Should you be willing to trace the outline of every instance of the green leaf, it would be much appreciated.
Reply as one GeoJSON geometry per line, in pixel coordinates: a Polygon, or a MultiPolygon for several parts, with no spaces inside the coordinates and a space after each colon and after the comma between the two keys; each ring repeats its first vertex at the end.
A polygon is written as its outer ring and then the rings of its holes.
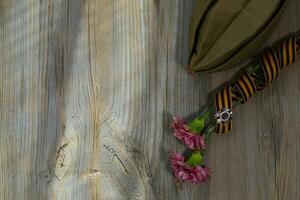
{"type": "Polygon", "coordinates": [[[191,167],[195,167],[201,165],[203,161],[203,156],[201,152],[199,151],[195,151],[195,153],[194,151],[186,162],[186,164],[190,166],[191,167]]]}

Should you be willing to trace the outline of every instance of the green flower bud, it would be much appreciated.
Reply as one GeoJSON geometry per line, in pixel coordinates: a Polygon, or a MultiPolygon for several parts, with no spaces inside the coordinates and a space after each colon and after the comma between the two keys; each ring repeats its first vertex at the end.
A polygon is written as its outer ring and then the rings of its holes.
{"type": "Polygon", "coordinates": [[[205,127],[206,123],[209,118],[209,112],[204,113],[202,116],[196,118],[188,123],[187,125],[191,132],[195,133],[196,134],[201,134],[203,131],[205,127]]]}
{"type": "Polygon", "coordinates": [[[203,161],[203,156],[201,152],[200,151],[196,151],[194,152],[193,152],[186,162],[186,164],[190,166],[191,167],[195,167],[201,165],[202,165],[203,161]]]}

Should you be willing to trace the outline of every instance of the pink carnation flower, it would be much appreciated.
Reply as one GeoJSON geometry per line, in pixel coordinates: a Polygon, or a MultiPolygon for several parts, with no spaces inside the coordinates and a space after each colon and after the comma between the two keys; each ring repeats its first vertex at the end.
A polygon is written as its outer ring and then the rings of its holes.
{"type": "Polygon", "coordinates": [[[186,123],[180,118],[174,116],[172,124],[172,128],[174,129],[174,136],[178,139],[182,141],[187,147],[193,150],[198,150],[207,148],[206,147],[204,137],[200,135],[197,135],[191,132],[188,127],[186,123]]]}
{"type": "Polygon", "coordinates": [[[184,156],[178,153],[177,153],[174,152],[170,154],[171,166],[173,174],[180,180],[194,184],[202,183],[206,183],[209,179],[211,175],[211,172],[209,168],[200,166],[192,167],[188,166],[184,161],[184,156]]]}

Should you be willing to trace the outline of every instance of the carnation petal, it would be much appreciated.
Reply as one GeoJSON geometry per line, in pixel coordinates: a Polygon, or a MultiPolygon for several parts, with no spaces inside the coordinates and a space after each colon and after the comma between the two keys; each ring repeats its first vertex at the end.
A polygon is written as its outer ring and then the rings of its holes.
{"type": "Polygon", "coordinates": [[[184,156],[178,153],[173,152],[173,153],[170,154],[171,164],[171,166],[174,176],[180,180],[194,184],[203,183],[207,182],[207,181],[210,177],[210,171],[208,168],[199,166],[193,167],[188,166],[185,162],[184,164],[184,156]]]}
{"type": "Polygon", "coordinates": [[[182,142],[189,148],[194,150],[198,149],[204,149],[206,148],[205,141],[204,137],[201,135],[197,135],[191,132],[188,128],[185,122],[181,118],[175,117],[173,119],[172,127],[174,130],[174,136],[182,142]]]}

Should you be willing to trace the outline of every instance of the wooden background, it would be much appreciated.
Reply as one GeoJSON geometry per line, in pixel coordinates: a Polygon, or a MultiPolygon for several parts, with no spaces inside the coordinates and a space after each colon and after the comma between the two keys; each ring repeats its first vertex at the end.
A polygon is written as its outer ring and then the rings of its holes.
{"type": "MultiPolygon", "coordinates": [[[[257,95],[235,113],[234,130],[227,136],[216,136],[210,141],[208,163],[214,173],[209,184],[196,186],[185,184],[177,186],[169,168],[168,153],[172,150],[183,151],[184,147],[173,137],[169,126],[173,115],[188,117],[199,110],[206,103],[208,94],[234,74],[235,70],[209,75],[201,75],[195,80],[185,73],[184,66],[187,60],[187,42],[189,17],[196,0],[0,0],[0,200],[41,200],[50,199],[73,200],[77,199],[114,200],[144,199],[167,200],[243,200],[296,200],[300,198],[300,64],[295,64],[285,71],[271,88],[257,95]]],[[[300,29],[300,0],[290,0],[280,24],[268,42],[272,42],[289,33],[300,29]]]]}

